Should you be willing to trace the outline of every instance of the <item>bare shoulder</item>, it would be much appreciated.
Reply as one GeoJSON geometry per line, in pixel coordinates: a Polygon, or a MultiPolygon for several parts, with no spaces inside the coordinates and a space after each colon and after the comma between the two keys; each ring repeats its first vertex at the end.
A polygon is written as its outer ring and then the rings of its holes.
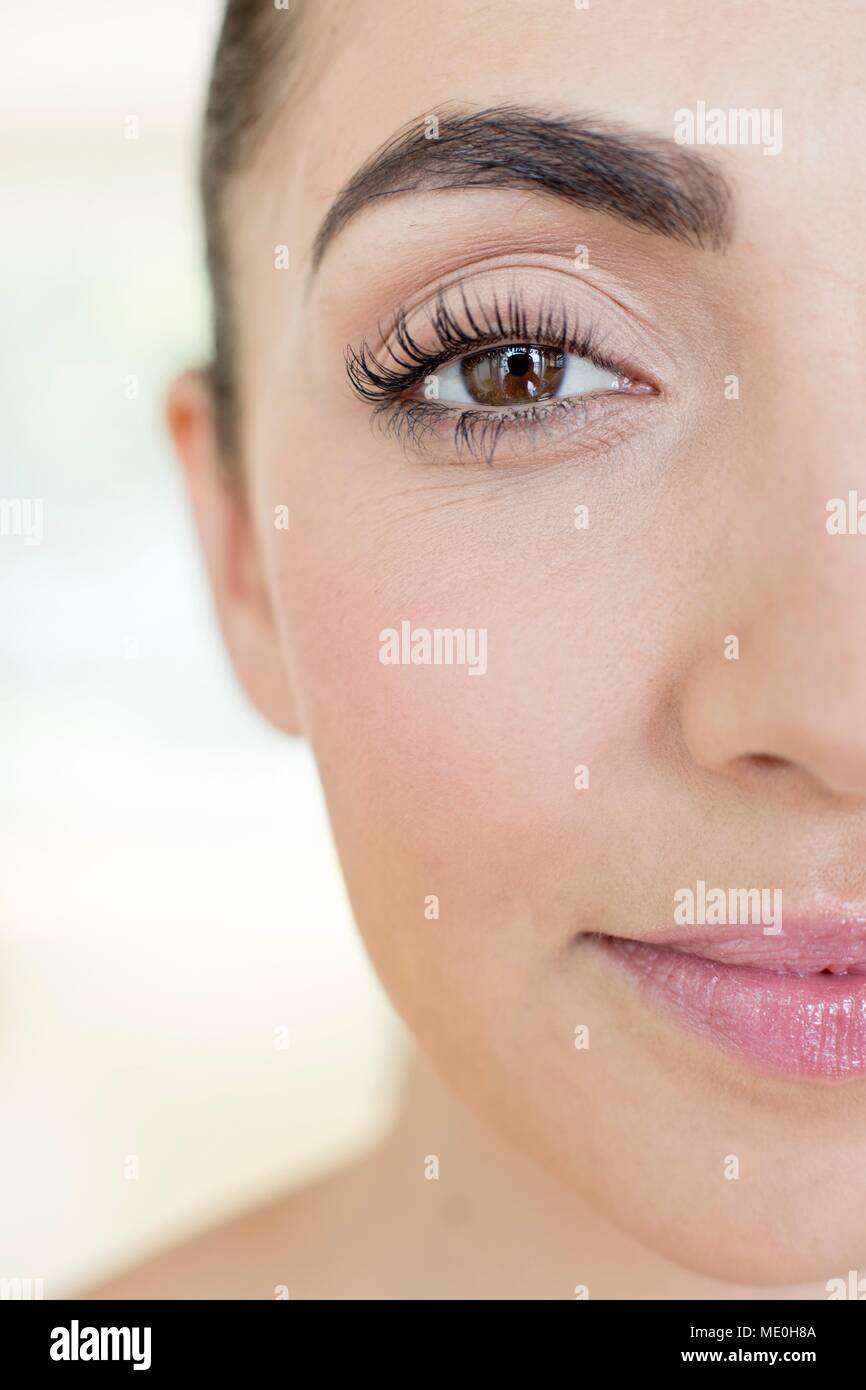
{"type": "Polygon", "coordinates": [[[376,1219],[378,1166],[375,1152],[315,1183],[247,1209],[227,1221],[210,1228],[81,1294],[84,1299],[205,1299],[352,1298],[375,1277],[377,1267],[383,1274],[389,1255],[380,1236],[384,1225],[376,1219]]]}

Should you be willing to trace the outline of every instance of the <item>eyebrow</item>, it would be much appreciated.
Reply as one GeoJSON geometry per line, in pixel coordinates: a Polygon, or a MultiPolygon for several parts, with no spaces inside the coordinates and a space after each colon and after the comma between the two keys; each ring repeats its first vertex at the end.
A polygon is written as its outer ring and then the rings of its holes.
{"type": "Polygon", "coordinates": [[[318,232],[313,246],[313,271],[317,270],[330,243],[352,218],[372,202],[409,193],[474,187],[537,190],[579,207],[601,211],[640,228],[700,248],[720,250],[730,242],[733,228],[733,197],[721,170],[697,153],[663,138],[587,117],[549,116],[523,107],[501,106],[476,111],[423,117],[405,127],[364,163],[338,194],[318,232]]]}

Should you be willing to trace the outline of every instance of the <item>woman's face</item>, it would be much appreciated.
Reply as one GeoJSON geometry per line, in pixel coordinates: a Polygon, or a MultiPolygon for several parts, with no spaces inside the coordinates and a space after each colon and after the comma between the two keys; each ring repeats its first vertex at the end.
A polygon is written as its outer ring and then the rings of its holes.
{"type": "MultiPolygon", "coordinates": [[[[827,502],[863,485],[865,324],[862,220],[866,175],[859,142],[865,12],[847,3],[703,4],[555,0],[541,9],[506,0],[320,5],[304,26],[298,87],[230,199],[246,516],[217,483],[206,419],[179,386],[174,411],[229,642],[242,679],[271,719],[312,741],[359,929],[396,1006],[449,1083],[520,1146],[649,1245],[700,1270],[742,1281],[789,1283],[848,1271],[866,1252],[866,1097],[857,1048],[826,974],[803,1003],[736,978],[720,999],[711,973],[666,983],[648,951],[618,954],[595,936],[685,943],[714,929],[675,925],[675,894],[697,885],[780,890],[796,953],[810,935],[866,916],[866,609],[861,605],[866,539],[827,532],[827,502]],[[369,356],[393,369],[394,318],[402,309],[414,352],[445,351],[436,333],[504,322],[499,347],[573,334],[539,356],[490,354],[462,369],[440,361],[375,405],[350,386],[346,351],[369,395],[385,392],[369,356]],[[415,137],[387,192],[348,208],[313,266],[313,243],[341,188],[399,131],[415,137]],[[763,137],[755,144],[678,145],[677,112],[706,110],[764,109],[763,137]],[[528,113],[561,120],[562,197],[549,189],[551,133],[540,143],[528,113]],[[517,107],[503,126],[480,117],[446,148],[427,116],[474,115],[517,107]],[[479,187],[481,169],[548,163],[543,180],[479,187]],[[422,630],[461,630],[447,661],[425,663],[422,630]],[[576,124],[613,138],[596,147],[620,176],[594,173],[576,124]],[[626,150],[659,179],[629,193],[626,150]]],[[[745,926],[732,949],[775,951],[767,923],[745,926]]]]}

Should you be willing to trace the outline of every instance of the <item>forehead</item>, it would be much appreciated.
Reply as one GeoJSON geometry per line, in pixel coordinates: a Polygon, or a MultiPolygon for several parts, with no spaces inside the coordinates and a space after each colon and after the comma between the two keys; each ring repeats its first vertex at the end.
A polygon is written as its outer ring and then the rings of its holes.
{"type": "Polygon", "coordinates": [[[820,184],[835,170],[857,124],[859,74],[866,41],[866,9],[835,0],[817,7],[808,0],[779,0],[771,6],[663,0],[648,7],[645,0],[590,0],[586,10],[567,0],[528,5],[522,0],[382,0],[362,5],[338,0],[306,13],[297,94],[277,121],[269,147],[268,171],[287,190],[297,251],[306,255],[337,192],[363,163],[405,125],[448,107],[477,108],[511,102],[558,114],[598,114],[668,138],[674,134],[676,111],[698,106],[781,109],[785,123],[786,155],[782,160],[761,159],[761,151],[721,149],[717,155],[748,186],[752,182],[775,198],[780,179],[808,159],[810,175],[820,184]]]}

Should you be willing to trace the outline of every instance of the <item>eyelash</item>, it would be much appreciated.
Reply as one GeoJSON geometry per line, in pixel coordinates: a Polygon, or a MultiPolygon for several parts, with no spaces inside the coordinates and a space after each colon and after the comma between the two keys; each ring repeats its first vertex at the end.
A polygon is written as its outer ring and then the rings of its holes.
{"type": "Polygon", "coordinates": [[[494,297],[492,314],[481,306],[470,308],[464,291],[462,298],[463,322],[439,294],[427,317],[432,334],[432,346],[425,347],[413,336],[404,310],[397,310],[387,336],[387,361],[376,356],[365,340],[357,350],[350,346],[346,349],[346,368],[351,387],[359,398],[374,406],[374,420],[403,443],[422,448],[427,435],[449,416],[453,426],[453,443],[458,456],[465,451],[490,463],[504,430],[533,429],[552,423],[554,417],[578,411],[586,417],[599,395],[564,397],[513,408],[465,408],[405,395],[438,369],[461,357],[512,342],[536,345],[585,358],[599,368],[631,380],[630,370],[607,354],[596,329],[576,324],[565,308],[540,310],[531,322],[518,296],[512,293],[503,308],[494,297]]]}

